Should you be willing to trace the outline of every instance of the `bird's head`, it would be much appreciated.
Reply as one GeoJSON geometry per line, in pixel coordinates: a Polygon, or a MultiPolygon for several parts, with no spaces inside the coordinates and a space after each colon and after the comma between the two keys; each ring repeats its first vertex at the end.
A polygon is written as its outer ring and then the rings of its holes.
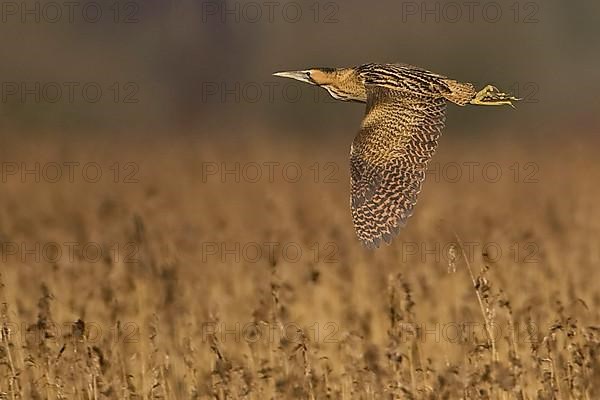
{"type": "Polygon", "coordinates": [[[364,91],[364,85],[359,84],[353,69],[349,68],[343,68],[339,69],[331,68],[313,68],[299,71],[295,71],[277,72],[272,75],[276,76],[293,79],[313,85],[320,86],[326,89],[334,99],[349,101],[347,100],[366,102],[366,95],[364,91]]]}
{"type": "Polygon", "coordinates": [[[282,77],[292,79],[318,86],[325,85],[329,85],[334,83],[337,74],[337,70],[332,68],[314,68],[305,70],[297,71],[293,71],[277,72],[272,75],[282,77]]]}

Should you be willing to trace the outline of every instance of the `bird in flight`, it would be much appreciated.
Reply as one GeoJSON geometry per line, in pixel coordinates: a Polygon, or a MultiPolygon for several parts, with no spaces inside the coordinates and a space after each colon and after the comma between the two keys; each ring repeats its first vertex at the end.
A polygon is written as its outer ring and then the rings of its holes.
{"type": "Polygon", "coordinates": [[[473,84],[460,82],[415,66],[403,64],[375,64],[371,63],[351,68],[315,68],[299,71],[277,72],[275,76],[289,78],[325,88],[334,99],[366,103],[366,112],[359,131],[350,148],[351,204],[353,222],[359,240],[368,248],[379,247],[382,240],[389,244],[410,217],[425,179],[427,166],[435,152],[445,121],[445,112],[447,100],[462,107],[468,104],[481,105],[511,105],[517,98],[502,92],[491,84],[477,92],[473,84]]]}

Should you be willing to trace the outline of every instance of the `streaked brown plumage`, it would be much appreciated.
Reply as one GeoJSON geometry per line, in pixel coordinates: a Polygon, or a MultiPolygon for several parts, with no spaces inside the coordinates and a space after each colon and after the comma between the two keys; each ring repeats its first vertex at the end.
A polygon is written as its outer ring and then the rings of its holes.
{"type": "Polygon", "coordinates": [[[315,68],[307,70],[275,73],[276,76],[287,77],[323,87],[337,100],[366,102],[366,113],[358,133],[354,139],[350,152],[351,198],[352,217],[358,238],[368,247],[378,247],[382,239],[388,244],[412,214],[424,181],[427,166],[435,151],[445,120],[446,101],[462,106],[467,104],[492,105],[512,104],[511,100],[518,100],[489,85],[477,92],[472,84],[459,82],[417,67],[401,64],[366,64],[352,68],[315,68]]]}

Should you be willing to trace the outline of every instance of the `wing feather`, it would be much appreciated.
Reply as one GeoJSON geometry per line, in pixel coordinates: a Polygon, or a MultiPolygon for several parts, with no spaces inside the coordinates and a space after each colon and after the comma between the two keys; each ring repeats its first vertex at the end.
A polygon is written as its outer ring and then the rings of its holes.
{"type": "Polygon", "coordinates": [[[359,239],[368,247],[378,247],[381,241],[390,242],[411,215],[424,181],[427,165],[435,152],[445,120],[446,99],[439,93],[411,93],[405,90],[398,90],[376,85],[367,85],[367,109],[359,132],[353,142],[350,155],[351,183],[351,204],[353,221],[359,239]]]}

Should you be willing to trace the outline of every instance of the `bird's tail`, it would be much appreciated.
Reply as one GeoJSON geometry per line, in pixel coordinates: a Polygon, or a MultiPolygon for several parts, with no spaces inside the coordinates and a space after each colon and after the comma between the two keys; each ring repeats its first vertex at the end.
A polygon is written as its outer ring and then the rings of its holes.
{"type": "Polygon", "coordinates": [[[480,105],[509,105],[514,108],[512,101],[519,101],[520,99],[508,94],[502,92],[496,87],[491,85],[487,85],[487,86],[475,94],[473,98],[469,102],[469,104],[480,105]]]}

